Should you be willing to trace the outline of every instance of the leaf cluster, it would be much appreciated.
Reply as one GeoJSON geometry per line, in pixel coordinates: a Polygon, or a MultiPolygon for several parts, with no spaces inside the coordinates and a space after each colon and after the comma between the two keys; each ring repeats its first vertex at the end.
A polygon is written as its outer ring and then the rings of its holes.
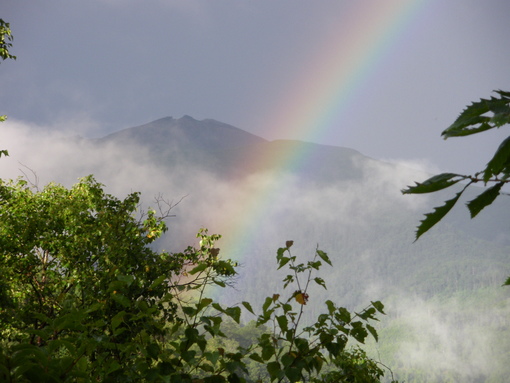
{"type": "MultiPolygon", "coordinates": [[[[435,208],[432,212],[425,214],[425,218],[421,222],[416,231],[416,240],[433,227],[450,212],[465,191],[474,184],[481,183],[487,188],[473,199],[465,203],[472,218],[476,217],[484,208],[492,204],[502,193],[503,186],[510,182],[510,135],[499,146],[496,151],[483,170],[472,175],[464,175],[452,173],[443,173],[432,177],[421,183],[417,183],[402,190],[402,194],[412,194],[433,193],[450,187],[459,183],[462,187],[452,198],[445,201],[443,205],[435,208]]],[[[467,106],[455,121],[455,122],[442,132],[444,139],[452,137],[462,137],[501,127],[510,123],[510,92],[498,90],[494,92],[499,96],[488,99],[482,99],[467,106]]],[[[505,284],[510,284],[509,278],[505,284]]]]}
{"type": "Polygon", "coordinates": [[[292,241],[287,241],[286,247],[278,249],[276,258],[279,270],[286,265],[290,272],[282,281],[284,290],[293,285],[292,292],[284,297],[283,293],[276,293],[266,298],[257,320],[257,326],[271,324],[272,331],[261,336],[258,349],[250,355],[251,359],[265,364],[271,381],[287,381],[292,382],[305,381],[334,380],[342,374],[343,378],[334,381],[357,381],[376,382],[385,374],[376,361],[369,361],[371,368],[362,368],[363,380],[354,380],[354,376],[347,366],[352,366],[354,362],[354,354],[360,356],[362,352],[349,351],[347,346],[350,339],[363,344],[368,335],[372,335],[377,341],[377,331],[368,321],[377,320],[376,313],[384,314],[382,302],[374,302],[358,313],[352,313],[344,307],[338,307],[330,300],[326,301],[327,312],[319,315],[313,325],[304,327],[301,323],[304,309],[309,299],[309,289],[311,281],[325,289],[327,283],[321,278],[312,275],[321,269],[322,262],[332,265],[330,259],[324,251],[317,249],[313,259],[305,263],[297,263],[296,257],[291,254],[292,241]],[[325,366],[333,369],[334,373],[322,372],[325,366]]]}
{"type": "Polygon", "coordinates": [[[16,59],[16,57],[10,53],[10,49],[12,45],[11,41],[13,40],[13,36],[10,28],[10,24],[6,22],[2,19],[0,19],[0,57],[2,60],[11,59],[16,59]]]}

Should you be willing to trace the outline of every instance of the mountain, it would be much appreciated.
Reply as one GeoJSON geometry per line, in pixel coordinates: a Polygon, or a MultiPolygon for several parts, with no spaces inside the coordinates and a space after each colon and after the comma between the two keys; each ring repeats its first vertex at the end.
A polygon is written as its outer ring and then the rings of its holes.
{"type": "MultiPolygon", "coordinates": [[[[398,164],[386,163],[368,157],[352,149],[288,140],[269,141],[227,124],[209,119],[199,121],[185,115],[179,119],[168,117],[114,133],[92,142],[98,148],[121,147],[120,156],[130,159],[130,164],[145,161],[141,169],[152,168],[151,181],[155,188],[166,186],[175,197],[188,196],[174,209],[178,216],[169,222],[169,235],[158,246],[176,251],[193,240],[193,233],[202,225],[224,236],[220,244],[223,256],[236,258],[241,265],[237,288],[228,293],[222,292],[220,298],[230,304],[246,300],[256,304],[280,289],[282,275],[274,270],[275,251],[289,239],[295,240],[294,253],[303,260],[313,254],[317,245],[329,254],[335,267],[320,270],[329,290],[313,289],[307,311],[309,321],[321,311],[324,300],[329,299],[351,308],[360,307],[369,300],[381,300],[386,303],[388,316],[380,326],[382,354],[410,381],[482,381],[510,372],[502,355],[510,353],[508,338],[509,299],[501,285],[510,272],[508,258],[510,243],[509,200],[500,198],[471,221],[462,200],[443,221],[414,244],[414,230],[425,213],[452,196],[455,192],[447,190],[432,196],[402,196],[400,190],[413,181],[422,181],[428,176],[398,164]],[[435,369],[433,360],[442,354],[435,369]]],[[[121,161],[116,173],[125,171],[121,161]]]]}
{"type": "Polygon", "coordinates": [[[179,119],[167,117],[139,126],[116,132],[96,141],[101,144],[113,143],[124,145],[136,145],[147,150],[151,153],[153,161],[162,163],[198,166],[206,170],[222,176],[227,176],[237,168],[235,158],[239,150],[267,143],[264,139],[227,124],[210,119],[199,121],[189,116],[185,116],[179,119]]]}
{"type": "Polygon", "coordinates": [[[294,171],[318,182],[328,182],[333,179],[357,177],[350,165],[353,157],[362,158],[360,153],[351,149],[286,140],[269,141],[230,125],[210,119],[199,121],[187,116],[178,119],[167,117],[139,126],[122,130],[96,140],[97,144],[104,145],[112,143],[131,147],[134,145],[149,151],[152,161],[180,166],[197,166],[225,179],[239,178],[256,172],[268,170],[285,162],[285,158],[290,157],[295,153],[308,153],[306,163],[294,171]]]}

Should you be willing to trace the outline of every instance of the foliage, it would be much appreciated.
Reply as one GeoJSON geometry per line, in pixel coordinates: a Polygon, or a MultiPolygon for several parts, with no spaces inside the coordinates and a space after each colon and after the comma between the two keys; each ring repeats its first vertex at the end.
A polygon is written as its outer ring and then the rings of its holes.
{"type": "Polygon", "coordinates": [[[0,19],[0,57],[2,60],[11,59],[16,59],[16,56],[12,55],[9,50],[12,46],[12,42],[13,38],[10,27],[10,24],[6,22],[2,19],[0,19]]]}
{"type": "MultiPolygon", "coordinates": [[[[0,19],[0,57],[2,60],[11,59],[16,59],[16,56],[12,55],[9,51],[12,46],[12,42],[13,38],[10,27],[10,24],[5,22],[3,19],[0,19]]],[[[0,157],[3,155],[8,157],[8,151],[4,149],[5,150],[0,150],[0,157]]],[[[4,115],[0,115],[0,122],[5,121],[7,117],[4,115]]]]}
{"type": "MultiPolygon", "coordinates": [[[[300,328],[304,308],[310,298],[308,293],[311,281],[326,289],[325,281],[319,277],[312,278],[312,273],[320,268],[323,262],[332,265],[327,253],[317,249],[314,258],[306,263],[296,264],[296,257],[291,255],[290,248],[294,242],[288,240],[285,248],[280,248],[277,253],[277,261],[279,269],[288,264],[291,272],[283,279],[284,289],[293,284],[295,290],[284,300],[279,293],[266,298],[257,321],[258,325],[271,323],[273,331],[262,336],[259,342],[260,350],[251,354],[250,358],[265,364],[271,380],[286,380],[292,382],[325,379],[323,380],[337,379],[342,375],[346,379],[334,381],[356,381],[356,373],[348,368],[356,364],[355,359],[362,355],[355,351],[351,354],[347,352],[346,348],[349,338],[363,343],[369,333],[377,340],[377,332],[368,320],[377,320],[375,316],[377,312],[384,314],[381,302],[374,302],[359,313],[352,313],[343,307],[338,307],[331,301],[326,301],[327,313],[319,315],[315,323],[311,326],[300,328]],[[334,371],[321,376],[322,367],[331,363],[336,367],[334,371]],[[301,273],[306,275],[305,281],[300,280],[301,273]],[[298,309],[293,307],[296,302],[298,309]]],[[[380,368],[372,369],[363,368],[363,373],[371,379],[362,381],[377,381],[384,374],[380,368]]]]}
{"type": "Polygon", "coordinates": [[[235,273],[235,262],[221,259],[215,244],[219,237],[202,230],[197,236],[200,240],[198,248],[189,247],[182,253],[173,254],[154,251],[151,244],[168,229],[162,218],[151,209],[140,218],[135,218],[140,194],[133,193],[120,200],[104,192],[103,187],[90,176],[68,189],[58,184],[50,184],[39,191],[23,180],[0,182],[0,335],[0,380],[11,382],[39,381],[43,382],[142,381],[165,382],[232,382],[255,381],[254,375],[268,381],[377,381],[384,374],[378,363],[367,358],[360,349],[347,349],[348,339],[363,342],[369,334],[377,339],[377,331],[370,324],[377,312],[383,313],[383,304],[376,302],[356,314],[327,300],[327,313],[321,314],[312,326],[301,328],[301,316],[309,298],[308,287],[311,281],[325,288],[325,281],[311,275],[321,267],[322,262],[331,263],[326,253],[317,249],[314,260],[299,265],[290,253],[291,240],[277,254],[278,267],[287,266],[291,272],[284,280],[284,285],[293,291],[285,300],[276,293],[266,299],[260,315],[256,315],[250,303],[244,301],[240,306],[224,307],[206,296],[207,285],[227,287],[235,273]],[[229,341],[224,332],[232,322],[222,322],[226,316],[239,325],[242,307],[257,317],[258,336],[249,338],[228,349],[221,343],[229,341]],[[304,282],[299,279],[304,272],[308,276],[304,282]],[[272,324],[269,333],[264,325],[272,324]]]}
{"type": "MultiPolygon", "coordinates": [[[[156,376],[166,369],[155,353],[167,332],[167,324],[176,321],[177,305],[168,286],[191,265],[207,263],[211,280],[221,282],[218,276],[234,272],[229,263],[215,259],[210,249],[188,249],[182,253],[154,252],[149,245],[166,230],[166,224],[150,209],[142,220],[135,219],[134,214],[139,203],[139,193],[134,193],[121,200],[105,193],[101,185],[88,176],[70,189],[53,183],[38,192],[31,189],[24,180],[0,183],[0,269],[0,298],[2,302],[0,313],[0,323],[3,375],[5,381],[43,376],[49,381],[62,381],[79,379],[137,381],[143,376],[156,376]]],[[[186,281],[187,286],[193,287],[204,283],[200,272],[186,281]]]]}
{"type": "MultiPolygon", "coordinates": [[[[445,201],[444,205],[435,208],[433,212],[426,214],[417,229],[416,240],[436,224],[451,210],[469,186],[482,182],[488,188],[466,204],[472,218],[476,217],[485,207],[493,203],[495,199],[499,196],[504,185],[510,182],[510,137],[508,137],[500,145],[491,159],[483,170],[472,175],[464,175],[452,173],[444,173],[431,177],[422,183],[418,183],[403,190],[403,194],[416,194],[436,192],[450,187],[459,183],[464,184],[452,199],[445,201]]],[[[495,91],[499,97],[493,97],[475,102],[468,106],[460,115],[452,125],[441,133],[444,138],[467,136],[503,126],[510,123],[510,92],[500,91],[495,91]]],[[[510,284],[510,278],[506,283],[510,284]]]]}

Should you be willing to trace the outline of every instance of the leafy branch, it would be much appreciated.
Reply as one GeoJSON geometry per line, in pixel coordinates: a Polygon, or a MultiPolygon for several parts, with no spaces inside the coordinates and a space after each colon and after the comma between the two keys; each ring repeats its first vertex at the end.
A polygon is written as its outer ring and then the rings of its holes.
{"type": "MultiPolygon", "coordinates": [[[[419,194],[436,192],[451,187],[459,182],[465,184],[452,198],[445,201],[443,205],[435,208],[432,212],[425,214],[425,218],[421,220],[416,231],[416,240],[433,227],[447,215],[458,201],[463,193],[473,184],[482,183],[486,189],[471,200],[466,203],[471,218],[475,218],[484,208],[492,204],[498,196],[503,195],[502,187],[510,182],[510,135],[499,146],[483,170],[472,175],[463,175],[452,173],[443,173],[432,177],[421,183],[417,183],[402,190],[402,194],[419,194]]],[[[455,121],[441,133],[444,139],[466,136],[501,127],[510,123],[510,92],[499,90],[494,92],[499,96],[474,102],[466,107],[455,121]]],[[[510,285],[510,277],[505,284],[510,285]]]]}
{"type": "MultiPolygon", "coordinates": [[[[260,326],[269,322],[273,323],[273,331],[262,335],[259,339],[259,350],[251,354],[250,358],[265,365],[271,381],[287,381],[291,382],[306,381],[327,381],[328,377],[334,380],[327,372],[319,379],[323,365],[334,365],[338,371],[345,372],[353,380],[353,376],[346,372],[348,362],[353,360],[347,346],[350,338],[362,343],[370,333],[377,341],[377,333],[374,327],[369,324],[369,320],[377,320],[376,313],[384,314],[382,302],[373,302],[361,312],[352,314],[345,307],[338,307],[331,301],[326,301],[328,312],[318,316],[314,325],[299,329],[305,306],[310,299],[308,289],[312,281],[326,290],[325,281],[319,277],[312,277],[313,272],[321,270],[322,262],[333,265],[326,253],[317,248],[313,259],[305,263],[296,263],[296,257],[289,251],[294,241],[286,241],[286,247],[278,249],[276,258],[279,270],[286,265],[291,272],[283,279],[284,289],[294,284],[293,292],[285,299],[278,293],[266,298],[262,308],[262,312],[258,317],[256,325],[260,326]],[[299,305],[298,311],[293,308],[294,302],[299,305]],[[299,279],[304,272],[305,282],[299,279]],[[346,363],[342,368],[342,363],[346,363]]],[[[374,361],[370,368],[363,370],[363,381],[376,381],[384,374],[374,361]]]]}

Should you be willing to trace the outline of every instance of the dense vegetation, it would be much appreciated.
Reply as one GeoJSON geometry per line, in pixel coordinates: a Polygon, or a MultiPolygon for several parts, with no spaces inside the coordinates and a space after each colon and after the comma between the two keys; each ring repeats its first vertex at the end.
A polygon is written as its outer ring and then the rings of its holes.
{"type": "MultiPolygon", "coordinates": [[[[301,318],[309,298],[308,291],[311,282],[326,288],[325,281],[314,274],[324,263],[331,264],[328,255],[317,248],[314,259],[301,264],[290,252],[291,240],[277,252],[278,268],[287,267],[290,272],[282,282],[291,292],[275,292],[266,298],[254,326],[270,325],[234,347],[229,347],[223,324],[223,317],[230,317],[235,323],[240,324],[241,307],[223,307],[206,296],[206,287],[212,284],[225,288],[235,273],[235,263],[221,258],[215,244],[220,236],[199,232],[199,247],[189,247],[181,253],[155,252],[149,245],[167,229],[164,220],[151,209],[136,220],[139,195],[134,193],[121,200],[105,193],[102,186],[90,176],[69,189],[52,183],[38,192],[24,180],[0,182],[0,189],[1,307],[0,316],[0,375],[3,381],[38,381],[42,382],[79,381],[160,381],[185,382],[201,379],[208,382],[265,380],[272,381],[378,381],[384,372],[378,363],[368,358],[362,350],[347,348],[349,338],[363,343],[369,334],[377,339],[377,332],[370,322],[378,312],[383,314],[383,305],[376,301],[355,314],[326,300],[326,312],[319,315],[312,326],[303,327],[301,318]]],[[[255,312],[247,301],[240,305],[254,316],[255,312]]]]}

